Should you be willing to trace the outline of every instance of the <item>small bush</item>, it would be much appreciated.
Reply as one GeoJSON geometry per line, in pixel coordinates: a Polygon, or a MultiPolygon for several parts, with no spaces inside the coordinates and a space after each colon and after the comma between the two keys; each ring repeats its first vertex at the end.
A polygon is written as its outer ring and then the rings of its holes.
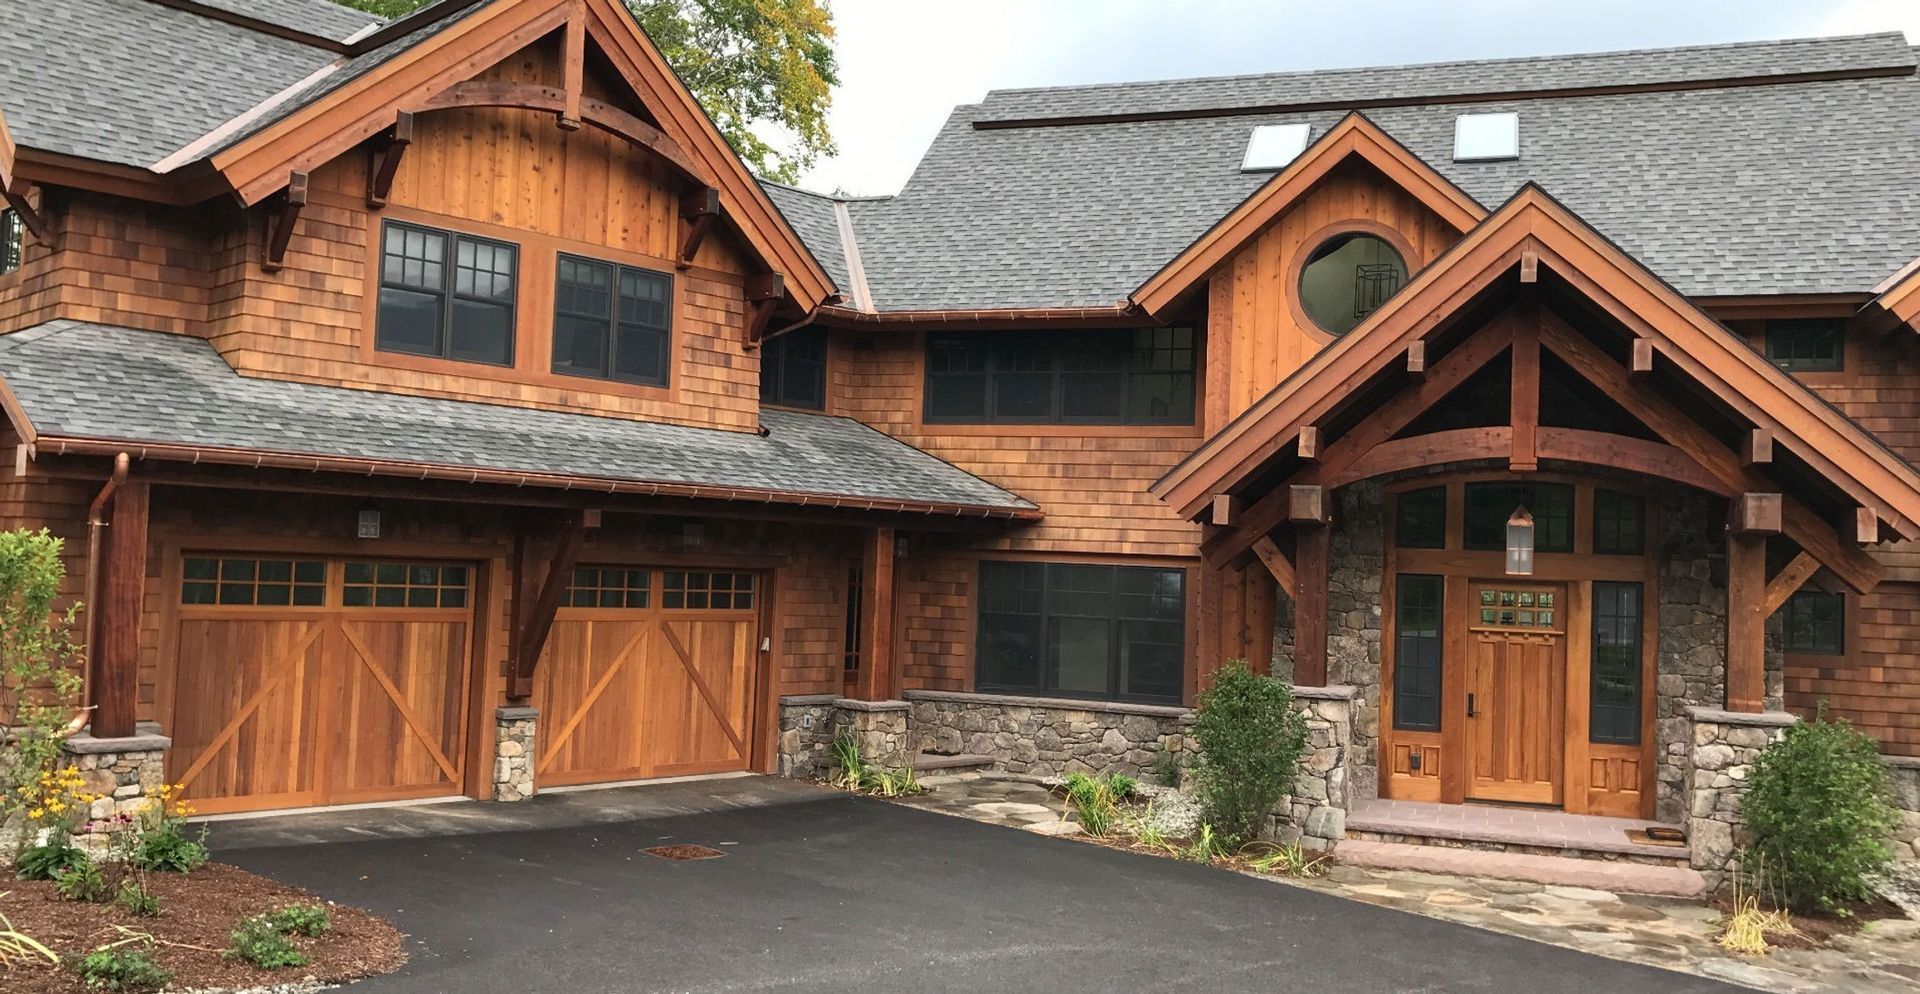
{"type": "Polygon", "coordinates": [[[148,991],[163,988],[172,978],[172,974],[156,965],[145,950],[129,948],[123,942],[95,949],[72,963],[72,968],[79,974],[88,990],[126,992],[148,991]]]}
{"type": "Polygon", "coordinates": [[[92,862],[86,853],[62,837],[57,841],[21,850],[15,861],[16,877],[22,880],[54,880],[59,872],[92,862]]]}
{"type": "Polygon", "coordinates": [[[1133,798],[1138,794],[1139,783],[1136,778],[1123,774],[1112,774],[1107,778],[1114,797],[1118,800],[1128,800],[1133,798]]]}
{"type": "Polygon", "coordinates": [[[158,897],[138,880],[130,877],[122,880],[116,895],[116,901],[130,913],[140,917],[154,917],[160,914],[161,906],[158,897]]]}
{"type": "Polygon", "coordinates": [[[1103,837],[1107,835],[1119,813],[1115,795],[1110,779],[1092,777],[1080,772],[1073,772],[1064,777],[1063,785],[1068,801],[1073,807],[1082,830],[1095,837],[1103,837]]]}
{"type": "Polygon", "coordinates": [[[140,833],[134,846],[133,861],[140,869],[152,872],[189,873],[209,862],[209,852],[204,843],[205,834],[204,829],[198,838],[188,838],[183,823],[168,820],[140,833]]]}
{"type": "Polygon", "coordinates": [[[263,969],[275,969],[304,966],[310,961],[307,955],[294,945],[277,926],[270,915],[256,915],[242,921],[230,935],[231,948],[224,953],[226,958],[243,960],[263,969]]]}
{"type": "Polygon", "coordinates": [[[81,862],[61,869],[54,876],[55,889],[65,900],[92,903],[99,903],[107,900],[111,891],[98,864],[92,860],[84,858],[81,862]]]}
{"type": "Polygon", "coordinates": [[[1872,897],[1868,878],[1888,866],[1895,856],[1887,841],[1899,823],[1899,813],[1892,803],[1884,766],[1873,740],[1844,721],[1829,721],[1823,714],[1788,728],[1783,738],[1763,751],[1756,762],[1740,811],[1753,839],[1752,851],[1763,881],[1796,910],[1832,910],[1842,902],[1872,897]]]}
{"type": "Polygon", "coordinates": [[[1293,789],[1307,737],[1306,717],[1294,709],[1291,689],[1281,681],[1252,673],[1243,660],[1227,662],[1215,675],[1212,685],[1200,695],[1192,731],[1201,753],[1194,770],[1208,823],[1228,840],[1241,841],[1254,839],[1273,806],[1293,789]]]}
{"type": "Polygon", "coordinates": [[[920,794],[927,790],[920,783],[911,765],[898,769],[889,769],[863,759],[857,740],[843,736],[835,740],[832,747],[839,770],[830,781],[835,786],[885,797],[920,794]]]}
{"type": "Polygon", "coordinates": [[[266,917],[275,929],[285,935],[296,934],[309,937],[317,937],[327,932],[331,926],[330,914],[326,908],[317,904],[298,904],[285,906],[269,913],[266,917]]]}

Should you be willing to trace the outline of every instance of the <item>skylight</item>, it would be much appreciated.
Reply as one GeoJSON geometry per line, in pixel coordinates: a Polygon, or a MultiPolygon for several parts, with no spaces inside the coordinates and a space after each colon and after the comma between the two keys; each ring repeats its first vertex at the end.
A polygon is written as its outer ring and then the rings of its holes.
{"type": "Polygon", "coordinates": [[[1251,135],[1241,167],[1242,172],[1278,170],[1288,165],[1302,153],[1308,144],[1311,125],[1301,124],[1263,125],[1255,127],[1251,135]]]}
{"type": "Polygon", "coordinates": [[[1466,114],[1457,116],[1454,155],[1454,161],[1485,161],[1518,159],[1518,117],[1515,112],[1466,114]]]}

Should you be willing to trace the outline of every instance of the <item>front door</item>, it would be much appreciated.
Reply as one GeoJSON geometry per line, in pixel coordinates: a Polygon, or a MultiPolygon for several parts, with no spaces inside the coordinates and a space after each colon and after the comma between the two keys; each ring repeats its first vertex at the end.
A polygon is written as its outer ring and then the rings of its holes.
{"type": "Polygon", "coordinates": [[[1561,801],[1566,658],[1565,585],[1482,580],[1470,586],[1467,666],[1469,774],[1467,794],[1470,799],[1558,805],[1561,801]]]}

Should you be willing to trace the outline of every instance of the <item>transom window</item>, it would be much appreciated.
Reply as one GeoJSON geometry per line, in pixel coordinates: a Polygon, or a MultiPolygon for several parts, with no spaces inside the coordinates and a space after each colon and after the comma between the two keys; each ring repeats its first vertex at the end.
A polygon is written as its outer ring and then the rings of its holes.
{"type": "Polygon", "coordinates": [[[1465,490],[1464,544],[1468,550],[1504,550],[1506,541],[1506,524],[1516,508],[1524,506],[1534,519],[1535,552],[1558,553],[1574,551],[1573,486],[1553,483],[1524,484],[1500,482],[1467,483],[1465,490]]]}
{"type": "Polygon", "coordinates": [[[1816,372],[1839,371],[1844,369],[1845,322],[1841,319],[1774,319],[1765,323],[1765,345],[1767,357],[1782,369],[1799,372],[1816,372]]]}
{"type": "Polygon", "coordinates": [[[1841,655],[1845,653],[1845,599],[1843,594],[1804,588],[1791,596],[1783,607],[1784,619],[1784,648],[1787,652],[1824,655],[1841,655]]]}
{"type": "Polygon", "coordinates": [[[465,566],[410,562],[348,561],[344,566],[343,606],[349,607],[402,608],[463,608],[467,606],[470,569],[465,566]]]}
{"type": "Polygon", "coordinates": [[[1645,548],[1645,503],[1642,498],[1598,487],[1594,492],[1593,531],[1593,551],[1598,554],[1641,555],[1645,548]]]}
{"type": "Polygon", "coordinates": [[[1446,543],[1447,509],[1447,494],[1444,485],[1403,492],[1396,496],[1395,540],[1397,547],[1412,549],[1443,549],[1446,543]]]}
{"type": "Polygon", "coordinates": [[[1184,674],[1185,572],[1178,569],[1056,563],[984,562],[981,569],[976,685],[979,689],[1071,697],[1168,702],[1180,700],[1184,674]]]}
{"type": "Polygon", "coordinates": [[[611,567],[575,567],[564,602],[571,607],[641,609],[648,607],[650,585],[650,574],[648,570],[611,567]]]}
{"type": "Polygon", "coordinates": [[[658,386],[668,384],[672,285],[670,276],[656,272],[564,254],[557,261],[552,367],[555,373],[658,386]]]}
{"type": "Polygon", "coordinates": [[[517,248],[511,244],[389,220],[383,224],[381,271],[375,347],[386,351],[508,366],[513,362],[517,265],[517,248]]]}
{"type": "Polygon", "coordinates": [[[819,410],[824,409],[826,396],[827,334],[824,328],[813,326],[777,337],[765,343],[761,348],[760,398],[763,403],[819,410]]]}
{"type": "Polygon", "coordinates": [[[662,594],[662,607],[669,610],[746,610],[755,607],[755,575],[750,573],[699,571],[667,571],[663,573],[662,594]]]}
{"type": "Polygon", "coordinates": [[[1346,334],[1394,295],[1407,280],[1408,269],[1400,253],[1383,238],[1362,232],[1346,232],[1329,237],[1312,250],[1301,270],[1297,291],[1302,309],[1319,328],[1336,337],[1346,334]]]}
{"type": "Polygon", "coordinates": [[[180,604],[188,605],[267,606],[320,606],[324,604],[327,566],[324,561],[281,558],[226,557],[186,557],[183,562],[180,604]]]}
{"type": "Polygon", "coordinates": [[[17,210],[10,208],[0,210],[0,275],[11,273],[19,269],[23,261],[24,227],[22,219],[17,210]]]}
{"type": "Polygon", "coordinates": [[[1128,330],[1057,333],[1030,332],[933,334],[928,337],[925,421],[932,423],[995,423],[1192,424],[1195,404],[1196,339],[1191,328],[1153,328],[1128,330]]]}

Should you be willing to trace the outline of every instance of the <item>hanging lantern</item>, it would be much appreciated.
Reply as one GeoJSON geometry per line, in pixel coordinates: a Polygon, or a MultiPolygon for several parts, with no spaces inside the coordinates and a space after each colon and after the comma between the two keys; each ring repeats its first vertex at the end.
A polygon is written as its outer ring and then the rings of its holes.
{"type": "Polygon", "coordinates": [[[1534,519],[1523,504],[1513,511],[1506,524],[1506,575],[1523,576],[1532,575],[1535,543],[1534,519]]]}

